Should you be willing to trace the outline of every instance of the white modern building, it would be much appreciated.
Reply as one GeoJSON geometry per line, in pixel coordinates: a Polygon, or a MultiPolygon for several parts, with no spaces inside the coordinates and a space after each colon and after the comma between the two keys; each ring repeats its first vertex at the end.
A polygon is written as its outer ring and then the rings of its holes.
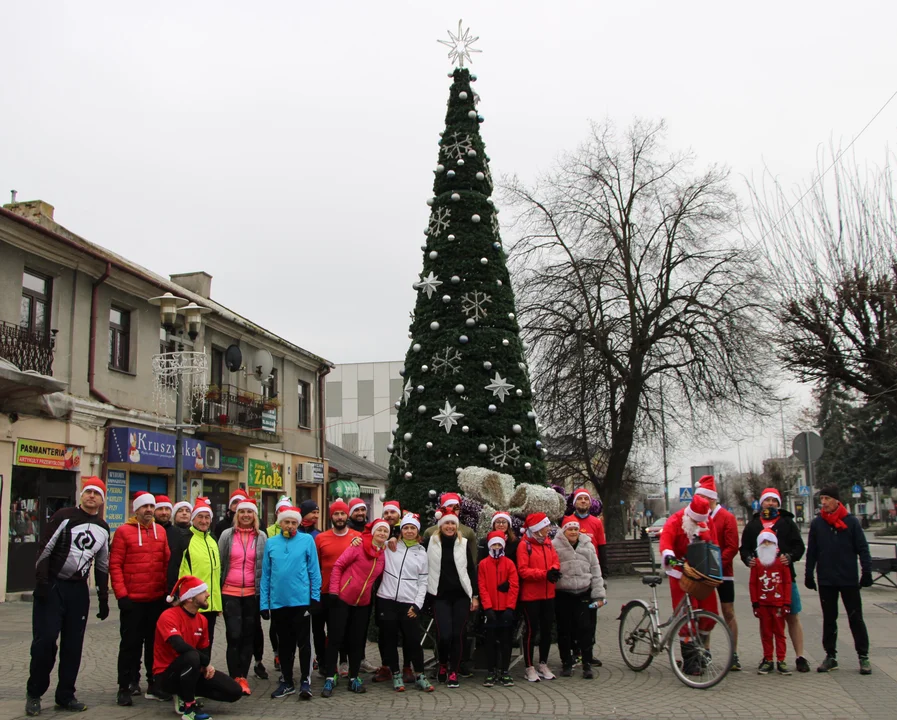
{"type": "Polygon", "coordinates": [[[386,468],[389,464],[389,454],[387,448],[392,439],[392,434],[396,426],[396,413],[395,402],[402,397],[403,380],[400,374],[404,361],[370,363],[338,364],[326,377],[326,437],[327,441],[364,459],[386,468]]]}

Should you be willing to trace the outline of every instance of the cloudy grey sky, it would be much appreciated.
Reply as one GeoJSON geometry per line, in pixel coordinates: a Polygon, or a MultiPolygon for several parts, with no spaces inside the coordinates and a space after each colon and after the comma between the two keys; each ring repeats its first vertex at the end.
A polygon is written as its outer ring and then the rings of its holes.
{"type": "MultiPolygon", "coordinates": [[[[897,88],[893,39],[897,8],[893,2],[635,2],[455,1],[310,2],[205,0],[148,3],[73,1],[5,3],[0,24],[0,191],[16,188],[22,200],[40,198],[54,205],[59,223],[161,274],[199,270],[212,273],[214,299],[335,363],[403,358],[422,238],[449,82],[444,47],[435,43],[462,18],[481,39],[474,66],[493,172],[531,177],[586,136],[589,119],[610,118],[623,125],[637,115],[668,120],[672,147],[692,147],[702,162],[726,162],[737,175],[758,175],[766,163],[786,184],[806,178],[829,140],[849,142],[897,88]]],[[[885,110],[854,147],[859,161],[879,162],[897,124],[897,100],[885,110]]],[[[759,461],[769,443],[757,441],[759,461]]]]}

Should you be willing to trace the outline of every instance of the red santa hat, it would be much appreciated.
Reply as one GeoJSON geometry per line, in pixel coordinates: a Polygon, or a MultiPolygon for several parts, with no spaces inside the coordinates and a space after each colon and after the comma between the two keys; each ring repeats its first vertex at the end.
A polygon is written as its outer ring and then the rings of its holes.
{"type": "Polygon", "coordinates": [[[277,516],[277,521],[279,525],[285,519],[293,519],[300,523],[302,522],[302,515],[300,509],[292,506],[283,506],[280,512],[277,516]]]}
{"type": "Polygon", "coordinates": [[[778,490],[775,488],[770,487],[764,489],[760,497],[759,502],[762,503],[765,499],[769,498],[773,498],[777,500],[781,507],[781,496],[778,490]]]}
{"type": "Polygon", "coordinates": [[[437,523],[440,528],[445,524],[450,522],[458,526],[459,522],[458,516],[449,510],[450,509],[445,508],[445,512],[439,517],[437,523]]]}
{"type": "Polygon", "coordinates": [[[292,500],[287,496],[282,496],[276,504],[275,509],[275,517],[285,508],[289,508],[293,506],[292,500]]]}
{"type": "Polygon", "coordinates": [[[236,489],[231,493],[229,498],[228,507],[231,507],[235,501],[243,501],[247,499],[247,496],[245,491],[241,489],[236,489]]]}
{"type": "Polygon", "coordinates": [[[588,498],[591,503],[591,496],[589,492],[584,488],[580,488],[575,491],[573,495],[573,503],[575,503],[579,497],[584,496],[588,498]]]}
{"type": "Polygon", "coordinates": [[[167,508],[172,509],[172,503],[170,499],[167,495],[155,495],[156,504],[155,502],[156,509],[163,508],[167,508]]]}
{"type": "Polygon", "coordinates": [[[213,516],[210,500],[205,497],[197,497],[195,501],[191,515],[191,520],[196,518],[201,513],[207,513],[211,516],[213,516]]]}
{"type": "Polygon", "coordinates": [[[690,504],[685,508],[685,514],[699,524],[708,520],[710,510],[709,501],[705,498],[699,495],[695,495],[690,504]]]}
{"type": "Polygon", "coordinates": [[[716,487],[714,475],[706,475],[701,477],[698,483],[699,487],[695,491],[695,496],[700,495],[714,500],[718,500],[718,493],[716,487]]]}
{"type": "Polygon", "coordinates": [[[402,518],[400,522],[400,527],[404,528],[405,525],[412,525],[416,527],[419,532],[420,528],[420,520],[418,515],[410,513],[406,513],[402,518]]]}
{"type": "Polygon", "coordinates": [[[100,494],[105,503],[106,489],[106,485],[101,479],[95,476],[90,476],[88,477],[82,478],[81,494],[88,490],[94,490],[100,494]]]}
{"type": "Polygon", "coordinates": [[[506,540],[503,532],[499,531],[491,531],[487,536],[487,540],[486,544],[487,548],[491,548],[492,545],[496,543],[500,543],[503,548],[506,547],[506,540]]]}
{"type": "Polygon", "coordinates": [[[563,518],[561,525],[561,529],[565,530],[569,527],[574,527],[578,529],[581,527],[579,519],[575,515],[571,515],[563,518]]]}
{"type": "Polygon", "coordinates": [[[208,591],[208,585],[200,579],[191,575],[185,575],[178,579],[173,588],[171,594],[166,597],[167,603],[181,603],[194,597],[204,592],[208,591]]]}
{"type": "Polygon", "coordinates": [[[330,504],[329,512],[331,517],[337,512],[344,512],[349,515],[349,507],[342,499],[338,499],[330,504]]]}
{"type": "Polygon", "coordinates": [[[545,513],[539,512],[528,515],[524,524],[524,527],[531,535],[550,525],[550,521],[545,513]]]}
{"type": "Polygon", "coordinates": [[[508,522],[509,526],[512,525],[512,521],[511,517],[509,513],[505,511],[498,511],[493,514],[491,521],[491,527],[495,528],[494,527],[496,520],[500,519],[504,519],[508,522]]]}
{"type": "Polygon", "coordinates": [[[139,491],[135,493],[132,502],[132,511],[136,513],[138,509],[147,505],[156,505],[156,499],[153,495],[146,491],[139,491]]]}
{"type": "Polygon", "coordinates": [[[393,510],[401,515],[401,507],[399,501],[395,500],[386,500],[383,504],[383,512],[386,512],[388,510],[393,510]]]}
{"type": "Polygon", "coordinates": [[[187,501],[179,501],[172,506],[172,515],[176,515],[179,510],[183,508],[190,510],[192,515],[193,507],[191,503],[187,501]]]}
{"type": "Polygon", "coordinates": [[[447,508],[452,506],[461,504],[461,498],[459,494],[450,492],[442,494],[440,501],[442,506],[447,508]]]}
{"type": "Polygon", "coordinates": [[[757,539],[757,545],[758,547],[764,542],[768,541],[773,543],[778,547],[778,542],[776,534],[773,531],[765,530],[760,532],[757,539]]]}
{"type": "Polygon", "coordinates": [[[256,503],[252,498],[248,498],[241,500],[235,511],[244,510],[251,510],[258,515],[258,508],[256,503]]]}
{"type": "Polygon", "coordinates": [[[385,520],[381,518],[378,518],[367,524],[366,530],[372,534],[380,526],[386,527],[389,531],[391,528],[390,524],[385,520]]]}
{"type": "Polygon", "coordinates": [[[349,506],[349,513],[350,515],[360,508],[367,509],[367,505],[362,499],[358,498],[351,498],[348,504],[349,506]]]}

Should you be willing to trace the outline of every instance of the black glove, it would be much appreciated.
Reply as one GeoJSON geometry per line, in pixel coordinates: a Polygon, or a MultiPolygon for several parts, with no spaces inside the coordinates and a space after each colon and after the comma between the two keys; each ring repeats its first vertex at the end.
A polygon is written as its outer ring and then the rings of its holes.
{"type": "Polygon", "coordinates": [[[497,591],[505,593],[509,592],[510,588],[510,584],[509,581],[505,581],[497,586],[497,591]]]}
{"type": "Polygon", "coordinates": [[[49,592],[49,583],[38,583],[35,588],[33,592],[33,597],[40,599],[47,599],[49,592]]]}
{"type": "Polygon", "coordinates": [[[508,626],[513,626],[516,620],[515,611],[511,609],[507,609],[503,611],[503,622],[508,626]]]}
{"type": "Polygon", "coordinates": [[[552,583],[556,583],[560,579],[562,575],[559,569],[555,568],[551,568],[547,573],[546,578],[548,582],[552,583]]]}
{"type": "Polygon", "coordinates": [[[110,612],[108,598],[100,598],[98,602],[99,610],[96,617],[102,621],[108,618],[110,612]]]}
{"type": "Polygon", "coordinates": [[[812,576],[806,576],[804,584],[807,589],[813,590],[817,590],[817,586],[815,580],[812,576]]]}
{"type": "Polygon", "coordinates": [[[871,572],[863,572],[861,576],[860,586],[865,588],[867,587],[871,587],[873,583],[872,575],[871,572]]]}
{"type": "Polygon", "coordinates": [[[268,610],[261,610],[260,613],[261,618],[265,620],[270,620],[270,611],[268,610]]]}
{"type": "Polygon", "coordinates": [[[322,610],[321,604],[319,600],[311,599],[310,604],[309,611],[311,615],[315,616],[320,614],[322,610]]]}
{"type": "Polygon", "coordinates": [[[127,612],[133,609],[134,605],[134,601],[127,596],[124,597],[117,600],[119,610],[123,612],[127,612]]]}
{"type": "Polygon", "coordinates": [[[487,623],[493,626],[497,624],[497,617],[496,612],[493,608],[485,611],[487,623]]]}

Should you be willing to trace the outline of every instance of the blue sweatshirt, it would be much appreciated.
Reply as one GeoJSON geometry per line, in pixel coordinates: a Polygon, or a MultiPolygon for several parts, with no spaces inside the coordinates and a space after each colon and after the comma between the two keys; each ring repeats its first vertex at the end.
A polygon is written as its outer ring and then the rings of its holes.
{"type": "Polygon", "coordinates": [[[260,610],[271,610],[286,607],[309,606],[311,600],[319,601],[322,580],[316,547],[312,535],[305,533],[300,533],[287,539],[281,533],[269,538],[265,545],[260,590],[260,610]]]}

